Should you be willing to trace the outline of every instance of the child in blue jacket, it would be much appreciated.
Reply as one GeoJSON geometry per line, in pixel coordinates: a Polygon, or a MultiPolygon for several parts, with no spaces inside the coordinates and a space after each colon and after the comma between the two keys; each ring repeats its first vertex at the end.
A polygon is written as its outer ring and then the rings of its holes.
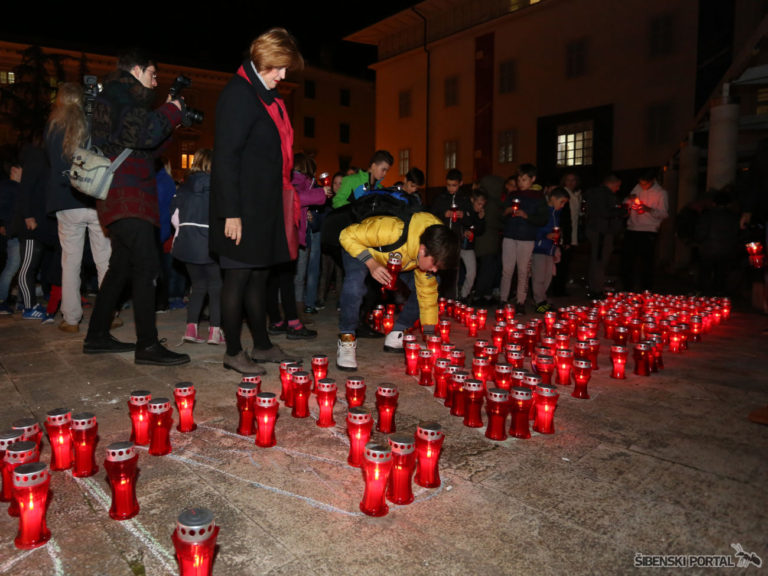
{"type": "Polygon", "coordinates": [[[555,272],[555,264],[558,259],[559,246],[562,234],[560,227],[560,222],[562,211],[569,198],[567,191],[561,186],[551,191],[547,199],[547,203],[549,210],[549,217],[547,223],[538,229],[532,257],[532,264],[531,281],[534,300],[536,304],[536,312],[543,313],[551,309],[551,305],[547,302],[546,294],[555,272]]]}

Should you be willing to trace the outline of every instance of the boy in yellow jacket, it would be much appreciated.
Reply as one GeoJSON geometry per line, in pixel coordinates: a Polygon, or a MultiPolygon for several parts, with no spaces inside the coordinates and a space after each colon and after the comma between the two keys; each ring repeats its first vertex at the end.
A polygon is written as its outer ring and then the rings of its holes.
{"type": "Polygon", "coordinates": [[[399,252],[402,257],[402,266],[398,278],[406,284],[411,292],[396,321],[393,330],[386,336],[384,348],[387,352],[401,352],[403,347],[403,331],[411,327],[418,318],[425,332],[433,331],[438,321],[438,290],[437,271],[457,267],[459,248],[458,236],[434,216],[426,211],[413,214],[408,225],[407,236],[403,239],[404,221],[394,216],[374,216],[347,227],[341,232],[340,239],[345,275],[340,297],[339,336],[337,355],[337,367],[342,370],[357,370],[355,333],[358,325],[360,304],[366,291],[365,278],[369,272],[375,280],[383,285],[390,283],[391,275],[386,266],[390,252],[399,252]],[[397,243],[402,239],[402,243],[390,250],[382,249],[397,243]]]}

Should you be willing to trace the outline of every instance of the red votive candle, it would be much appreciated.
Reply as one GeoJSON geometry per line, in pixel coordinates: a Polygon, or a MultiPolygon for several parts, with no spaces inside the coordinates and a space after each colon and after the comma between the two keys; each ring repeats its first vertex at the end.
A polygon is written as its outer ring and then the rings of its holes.
{"type": "Polygon", "coordinates": [[[363,377],[347,377],[345,385],[345,395],[347,403],[350,408],[362,406],[365,400],[366,392],[366,385],[363,377]]]}
{"type": "Polygon", "coordinates": [[[490,378],[490,370],[491,368],[489,359],[485,356],[475,356],[472,360],[472,372],[473,378],[482,382],[483,383],[490,378]]]}
{"type": "Polygon", "coordinates": [[[479,322],[476,314],[471,314],[467,322],[468,336],[471,337],[476,337],[478,333],[479,322]]]}
{"type": "Polygon", "coordinates": [[[390,274],[390,280],[387,284],[383,286],[384,290],[392,291],[396,289],[397,282],[399,274],[402,268],[402,255],[398,252],[393,252],[388,255],[387,268],[390,274]]]}
{"type": "Polygon", "coordinates": [[[619,325],[614,328],[613,335],[614,344],[622,346],[626,346],[629,340],[629,330],[626,326],[619,325]]]}
{"type": "Polygon", "coordinates": [[[600,348],[600,340],[595,338],[588,339],[589,348],[588,357],[592,365],[592,370],[599,370],[599,365],[598,361],[600,348]]]}
{"type": "Polygon", "coordinates": [[[9,502],[12,498],[12,479],[9,474],[6,480],[5,461],[5,456],[7,448],[13,444],[23,441],[23,434],[21,430],[13,430],[0,431],[0,478],[2,478],[2,483],[0,486],[0,501],[5,502],[9,502]]]}
{"type": "Polygon", "coordinates": [[[642,376],[650,376],[650,361],[651,347],[647,343],[642,342],[635,344],[633,353],[634,365],[634,374],[642,376]]]}
{"type": "Polygon", "coordinates": [[[261,392],[257,394],[255,404],[255,410],[257,426],[255,444],[260,447],[271,447],[276,445],[276,436],[275,431],[279,408],[279,404],[278,399],[274,393],[266,392],[261,392]]]}
{"type": "Polygon", "coordinates": [[[50,473],[47,466],[41,462],[35,462],[19,465],[13,472],[13,489],[14,501],[18,503],[19,511],[19,525],[17,534],[14,540],[15,546],[20,549],[33,549],[45,544],[50,538],[51,534],[46,524],[46,514],[50,496],[50,473]]]}
{"type": "Polygon", "coordinates": [[[71,423],[71,434],[74,447],[73,476],[78,477],[88,477],[94,475],[98,470],[95,453],[96,446],[98,442],[98,425],[95,415],[91,413],[84,412],[73,415],[71,423]]]}
{"type": "Polygon", "coordinates": [[[195,397],[196,393],[194,386],[191,382],[180,382],[175,385],[173,394],[179,417],[179,422],[177,426],[178,431],[184,433],[191,432],[197,428],[194,418],[195,397]]]}
{"type": "Polygon", "coordinates": [[[371,442],[366,445],[362,465],[362,475],[365,487],[362,499],[360,503],[360,509],[364,514],[375,517],[387,515],[389,508],[386,502],[386,490],[393,463],[391,449],[388,445],[371,442]]]}
{"type": "Polygon", "coordinates": [[[680,325],[675,325],[670,327],[669,336],[669,342],[668,346],[670,352],[678,353],[682,350],[683,340],[683,329],[680,325]]]}
{"type": "Polygon", "coordinates": [[[291,412],[292,417],[297,418],[307,418],[309,415],[309,398],[311,394],[310,385],[310,376],[308,372],[302,371],[298,371],[291,374],[292,386],[292,392],[293,404],[291,412]]]}
{"type": "Polygon", "coordinates": [[[433,358],[438,358],[440,355],[440,348],[443,342],[439,334],[428,334],[426,337],[426,343],[427,349],[431,351],[433,355],[433,358]]]}
{"type": "Polygon", "coordinates": [[[181,512],[177,519],[176,527],[171,536],[180,570],[180,576],[210,576],[212,571],[219,528],[215,523],[212,512],[204,508],[190,508],[181,512]]]}
{"type": "Polygon", "coordinates": [[[464,384],[464,401],[465,407],[463,419],[464,426],[475,428],[479,428],[483,426],[482,415],[482,409],[485,395],[484,388],[484,382],[478,379],[467,379],[464,384]]]}
{"type": "Polygon", "coordinates": [[[419,355],[421,348],[419,342],[404,342],[404,349],[405,371],[406,375],[419,375],[419,355]]]}
{"type": "Polygon", "coordinates": [[[425,488],[435,488],[440,486],[441,482],[438,466],[444,440],[444,434],[439,423],[431,422],[420,422],[417,427],[415,436],[416,456],[416,472],[414,478],[414,483],[425,488]]]}
{"type": "Polygon", "coordinates": [[[513,368],[512,365],[506,362],[498,362],[494,367],[494,377],[497,388],[508,390],[512,387],[512,372],[513,368]]]}
{"type": "Polygon", "coordinates": [[[281,389],[279,399],[285,402],[286,406],[290,406],[288,402],[288,397],[291,393],[292,385],[290,374],[288,367],[296,363],[288,360],[282,360],[279,365],[279,373],[281,385],[281,389]]]}
{"type": "Polygon", "coordinates": [[[13,474],[16,468],[22,465],[39,461],[39,454],[36,443],[32,441],[18,441],[7,446],[3,462],[3,501],[10,502],[8,512],[9,516],[19,516],[19,510],[18,503],[13,494],[13,474]]]}
{"type": "Polygon", "coordinates": [[[386,499],[395,504],[404,505],[411,503],[414,499],[412,488],[412,482],[415,471],[415,464],[416,458],[414,437],[407,434],[393,434],[387,438],[392,454],[392,468],[387,486],[386,499]]]}
{"type": "Polygon", "coordinates": [[[616,379],[626,379],[626,366],[628,354],[628,350],[626,346],[622,346],[612,345],[610,355],[613,368],[610,377],[616,379]]]}
{"type": "Polygon", "coordinates": [[[520,350],[509,350],[508,346],[505,354],[507,362],[511,365],[513,369],[521,369],[524,367],[525,357],[524,353],[520,350]]]}
{"type": "Polygon", "coordinates": [[[449,320],[440,320],[438,324],[438,331],[440,338],[443,343],[450,343],[451,323],[449,320]]]}
{"type": "Polygon", "coordinates": [[[448,374],[447,370],[450,365],[450,361],[446,358],[439,358],[435,360],[434,375],[435,389],[434,387],[433,397],[443,399],[447,396],[448,382],[448,374]]]}
{"type": "Polygon", "coordinates": [[[534,419],[533,429],[542,434],[554,434],[554,414],[556,409],[559,396],[555,386],[551,384],[541,383],[536,389],[534,393],[535,398],[536,415],[534,419]]]}
{"type": "Polygon", "coordinates": [[[144,390],[139,390],[131,392],[128,403],[130,417],[132,425],[130,439],[135,445],[148,445],[150,441],[149,432],[149,420],[148,403],[151,399],[151,392],[144,390]]]}
{"type": "Polygon", "coordinates": [[[592,370],[590,361],[583,359],[575,359],[573,365],[574,389],[571,394],[574,398],[585,399],[590,399],[587,388],[590,379],[592,370]]]}
{"type": "Polygon", "coordinates": [[[373,420],[371,412],[362,406],[359,407],[351,407],[348,412],[346,420],[347,424],[347,434],[350,442],[350,446],[347,461],[350,466],[361,468],[364,449],[370,438],[373,426],[373,420]]]}
{"type": "Polygon", "coordinates": [[[570,385],[570,377],[573,360],[573,352],[569,349],[561,349],[557,348],[555,354],[555,359],[557,375],[556,384],[563,385],[570,385]]]}
{"type": "Polygon", "coordinates": [[[464,390],[464,384],[469,377],[469,373],[465,371],[456,371],[452,376],[450,381],[448,397],[446,399],[446,405],[448,405],[448,399],[450,399],[450,415],[454,416],[463,417],[465,413],[464,390]]]}
{"type": "Polygon", "coordinates": [[[431,386],[433,383],[433,376],[434,354],[432,350],[427,348],[419,350],[419,366],[420,370],[419,385],[424,386],[431,386]]]}
{"type": "Polygon", "coordinates": [[[300,372],[304,372],[300,363],[289,363],[285,370],[288,377],[287,380],[287,385],[284,390],[283,399],[286,407],[293,408],[294,404],[294,391],[295,389],[293,379],[294,374],[300,372]]]}
{"type": "MultiPolygon", "coordinates": [[[[491,369],[497,363],[499,355],[500,348],[490,344],[484,347],[482,355],[488,358],[491,369]]],[[[488,378],[490,378],[490,373],[488,373],[488,378]]]]}
{"type": "Polygon", "coordinates": [[[329,361],[328,356],[323,354],[317,354],[312,356],[311,364],[314,380],[313,390],[315,389],[318,382],[327,377],[329,361]]]}
{"type": "Polygon", "coordinates": [[[59,471],[68,469],[72,466],[73,456],[73,449],[70,429],[71,427],[71,411],[63,408],[59,408],[47,412],[45,425],[52,451],[50,469],[59,471]]]}
{"type": "Polygon", "coordinates": [[[466,356],[464,350],[460,349],[454,349],[451,353],[450,359],[452,365],[462,368],[465,366],[466,360],[466,356]]]}
{"type": "Polygon", "coordinates": [[[535,369],[540,376],[543,383],[550,384],[552,381],[552,377],[556,367],[554,357],[549,354],[541,354],[536,356],[535,369]]]}
{"type": "Polygon", "coordinates": [[[157,456],[165,455],[171,452],[170,431],[173,425],[173,414],[169,398],[155,398],[149,401],[148,405],[150,425],[150,437],[149,454],[157,456]]]}
{"type": "Polygon", "coordinates": [[[42,441],[43,431],[38,421],[33,418],[20,418],[12,423],[11,428],[13,430],[18,430],[22,432],[22,440],[36,442],[38,451],[40,453],[42,441]]]}
{"type": "Polygon", "coordinates": [[[117,442],[108,446],[106,450],[106,458],[104,464],[112,499],[109,513],[110,517],[116,520],[123,520],[131,518],[137,515],[139,511],[139,506],[136,496],[136,482],[138,475],[138,457],[133,442],[117,442]]]}
{"type": "MultiPolygon", "coordinates": [[[[523,377],[521,381],[522,386],[527,387],[531,392],[533,394],[538,385],[542,383],[541,377],[537,374],[529,372],[526,372],[523,377]]],[[[535,416],[535,401],[537,397],[533,396],[533,401],[529,415],[529,419],[533,420],[535,416]]]]}
{"type": "Polygon", "coordinates": [[[337,386],[335,380],[328,378],[323,378],[317,382],[316,389],[316,399],[318,404],[319,414],[316,424],[320,427],[333,427],[336,423],[333,417],[333,411],[335,406],[337,395],[337,386]]]}
{"type": "Polygon", "coordinates": [[[507,339],[506,326],[503,324],[497,324],[492,328],[491,333],[491,339],[493,343],[497,348],[502,349],[507,343],[507,339]]]}
{"type": "Polygon", "coordinates": [[[375,402],[378,415],[378,419],[376,425],[376,430],[385,434],[389,434],[396,431],[395,420],[395,415],[398,404],[398,400],[399,394],[397,388],[392,384],[384,383],[377,386],[375,397],[375,402]]]}
{"type": "Polygon", "coordinates": [[[392,330],[394,326],[394,322],[395,320],[394,315],[387,312],[386,311],[382,319],[382,332],[385,334],[389,334],[392,330]]]}
{"type": "Polygon", "coordinates": [[[590,344],[586,341],[577,341],[574,345],[574,359],[590,360],[590,344]]]}
{"type": "Polygon", "coordinates": [[[486,413],[488,417],[488,422],[486,427],[485,436],[490,439],[500,441],[507,439],[506,419],[510,409],[509,398],[509,390],[500,388],[490,388],[487,394],[486,413]]]}
{"type": "Polygon", "coordinates": [[[442,343],[440,347],[440,352],[438,357],[450,361],[452,351],[456,348],[455,344],[449,343],[442,343]]]}
{"type": "Polygon", "coordinates": [[[255,399],[261,388],[261,380],[259,376],[255,376],[252,378],[258,378],[258,381],[246,381],[245,376],[238,387],[237,396],[237,406],[239,415],[239,419],[237,433],[244,436],[249,436],[255,433],[255,399]]]}
{"type": "Polygon", "coordinates": [[[482,330],[486,328],[487,322],[488,313],[487,309],[479,308],[476,312],[478,319],[478,327],[482,330]]]}

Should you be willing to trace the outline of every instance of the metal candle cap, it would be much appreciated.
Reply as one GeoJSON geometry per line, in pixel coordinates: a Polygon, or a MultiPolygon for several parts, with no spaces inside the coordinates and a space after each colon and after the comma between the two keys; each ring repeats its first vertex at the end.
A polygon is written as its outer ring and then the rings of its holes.
{"type": "Polygon", "coordinates": [[[372,415],[370,411],[366,408],[362,407],[353,407],[348,410],[347,419],[348,423],[358,425],[367,423],[372,421],[372,415]]]}
{"type": "Polygon", "coordinates": [[[505,362],[500,362],[495,364],[495,371],[500,374],[504,374],[511,375],[512,371],[512,365],[505,362]]]}
{"type": "Polygon", "coordinates": [[[346,380],[346,388],[355,389],[359,389],[365,387],[365,381],[363,377],[348,377],[346,380]]]}
{"type": "Polygon", "coordinates": [[[37,444],[32,441],[19,441],[11,444],[6,447],[5,460],[11,463],[22,463],[27,461],[35,455],[37,450],[37,444]]]}
{"type": "Polygon", "coordinates": [[[536,386],[535,393],[541,396],[554,397],[559,395],[555,386],[551,384],[542,383],[536,386]]]}
{"type": "Polygon", "coordinates": [[[186,396],[194,394],[195,390],[194,386],[192,382],[180,382],[175,385],[174,390],[174,395],[182,396],[186,396]]]}
{"type": "Polygon", "coordinates": [[[422,358],[431,358],[433,355],[433,351],[427,348],[425,348],[419,350],[419,357],[422,358]]]}
{"type": "Polygon", "coordinates": [[[548,354],[542,354],[537,356],[536,361],[539,364],[554,364],[554,357],[548,354]]]}
{"type": "Polygon", "coordinates": [[[304,370],[301,364],[294,362],[293,363],[289,363],[286,367],[286,372],[291,375],[304,370]]]}
{"type": "Polygon", "coordinates": [[[464,390],[470,392],[477,392],[483,390],[483,382],[476,379],[468,378],[464,383],[464,390]]]}
{"type": "Polygon", "coordinates": [[[469,377],[469,373],[466,371],[461,370],[452,374],[452,379],[456,382],[460,383],[464,383],[469,377]]]}
{"type": "Polygon", "coordinates": [[[532,392],[529,388],[523,387],[512,387],[510,393],[511,399],[516,400],[520,400],[524,401],[532,399],[532,392]]]}
{"type": "Polygon", "coordinates": [[[2,451],[6,450],[9,445],[19,442],[23,440],[23,430],[6,430],[1,432],[0,433],[0,450],[2,451]]]}
{"type": "Polygon", "coordinates": [[[244,382],[246,381],[240,383],[238,387],[238,395],[245,397],[249,397],[256,396],[260,389],[260,383],[250,382],[244,382]]]}
{"type": "Polygon", "coordinates": [[[39,423],[35,418],[22,418],[13,422],[11,426],[13,430],[17,430],[21,432],[25,438],[27,438],[36,434],[41,430],[39,423]]]}
{"type": "Polygon", "coordinates": [[[392,460],[392,451],[389,445],[382,444],[375,442],[366,443],[364,456],[367,461],[376,463],[377,462],[387,462],[392,460]]]}
{"type": "Polygon", "coordinates": [[[540,375],[529,372],[527,372],[523,377],[522,381],[529,386],[536,386],[541,383],[542,379],[540,375]]]}
{"type": "Polygon", "coordinates": [[[56,408],[46,413],[46,422],[52,425],[59,425],[57,426],[65,425],[71,422],[71,410],[63,408],[56,408]]]}
{"type": "Polygon", "coordinates": [[[388,383],[383,383],[377,386],[377,395],[385,397],[394,397],[398,395],[398,391],[395,385],[388,383]]]}
{"type": "Polygon", "coordinates": [[[611,353],[613,354],[622,355],[627,354],[628,350],[626,346],[613,345],[612,347],[611,345],[611,353]]]}
{"type": "Polygon", "coordinates": [[[437,358],[435,361],[435,369],[445,371],[450,364],[450,360],[447,358],[437,358]]]}
{"type": "Polygon", "coordinates": [[[282,360],[279,365],[279,369],[282,371],[285,371],[289,365],[294,363],[294,361],[292,360],[282,360]]]}
{"type": "Polygon", "coordinates": [[[635,350],[647,352],[651,349],[651,347],[648,343],[644,342],[640,342],[636,344],[634,348],[635,350]]]}
{"type": "Polygon", "coordinates": [[[329,361],[328,356],[326,355],[316,354],[318,355],[313,355],[312,358],[311,363],[314,365],[327,365],[329,361]]]}
{"type": "Polygon", "coordinates": [[[150,400],[148,404],[148,409],[150,413],[157,414],[161,414],[171,409],[170,399],[161,397],[150,400]]]}
{"type": "Polygon", "coordinates": [[[582,359],[576,359],[573,363],[574,368],[579,369],[584,369],[584,370],[592,368],[592,364],[590,360],[582,359]]]}
{"type": "Polygon", "coordinates": [[[560,359],[569,359],[573,357],[573,351],[569,349],[559,349],[555,351],[555,356],[560,359]]]}
{"type": "Polygon", "coordinates": [[[261,376],[259,375],[243,375],[241,379],[241,383],[247,383],[260,385],[261,383],[261,376]]]}
{"type": "Polygon", "coordinates": [[[127,441],[121,441],[109,445],[106,449],[107,455],[106,460],[110,462],[118,462],[130,460],[136,455],[135,446],[133,442],[127,441]]]}
{"type": "Polygon", "coordinates": [[[14,469],[12,482],[15,487],[32,487],[45,483],[50,477],[50,472],[47,465],[43,462],[34,462],[20,465],[14,469]]]}
{"type": "Polygon", "coordinates": [[[418,424],[416,432],[416,437],[427,441],[434,441],[440,439],[443,435],[442,427],[439,423],[432,421],[425,421],[418,424]]]}
{"type": "Polygon", "coordinates": [[[405,455],[414,452],[415,448],[415,438],[411,435],[400,433],[389,435],[387,439],[393,453],[405,455]]]}
{"type": "Polygon", "coordinates": [[[259,392],[256,397],[256,405],[265,408],[275,406],[279,403],[275,394],[270,392],[259,392]]]}
{"type": "Polygon", "coordinates": [[[86,430],[92,428],[96,426],[96,418],[94,414],[87,412],[83,412],[72,415],[72,430],[86,430]]]}
{"type": "Polygon", "coordinates": [[[305,384],[309,383],[310,378],[308,372],[304,371],[297,371],[292,374],[292,381],[296,384],[305,384]]]}
{"type": "Polygon", "coordinates": [[[180,540],[189,543],[199,543],[208,539],[214,531],[215,527],[214,517],[211,511],[205,508],[190,508],[181,512],[177,519],[176,533],[180,540]]]}
{"type": "Polygon", "coordinates": [[[134,405],[144,405],[148,403],[151,399],[151,392],[144,390],[139,390],[131,392],[129,402],[134,405]]]}
{"type": "Polygon", "coordinates": [[[316,390],[319,392],[332,392],[337,390],[337,386],[335,380],[330,378],[320,379],[317,383],[316,390]]]}
{"type": "Polygon", "coordinates": [[[509,391],[504,389],[498,388],[490,388],[488,391],[488,400],[491,402],[497,402],[504,403],[509,400],[509,391]]]}

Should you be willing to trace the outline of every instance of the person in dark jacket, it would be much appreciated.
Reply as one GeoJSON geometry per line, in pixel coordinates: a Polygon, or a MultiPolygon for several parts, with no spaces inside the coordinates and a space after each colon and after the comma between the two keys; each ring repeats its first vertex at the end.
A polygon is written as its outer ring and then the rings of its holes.
{"type": "Polygon", "coordinates": [[[590,256],[588,266],[588,283],[590,297],[599,298],[603,296],[606,274],[612,253],[615,239],[624,229],[626,221],[626,212],[617,196],[619,190],[621,186],[621,181],[615,174],[609,174],[603,180],[602,185],[586,190],[584,197],[587,207],[585,233],[590,246],[590,256]]]}
{"type": "Polygon", "coordinates": [[[172,215],[171,220],[176,229],[170,254],[174,259],[184,263],[191,281],[189,304],[187,308],[187,322],[184,341],[217,345],[225,342],[221,327],[221,293],[222,281],[221,270],[216,260],[210,255],[209,240],[210,170],[211,172],[212,149],[201,149],[195,152],[193,162],[187,177],[179,187],[170,204],[172,215]],[[207,297],[209,306],[209,327],[207,339],[199,330],[200,317],[207,297]]]}
{"type": "Polygon", "coordinates": [[[160,155],[174,130],[182,122],[181,101],[175,100],[166,102],[156,109],[152,108],[157,84],[155,62],[140,51],[131,51],[119,57],[116,74],[106,79],[102,92],[95,99],[91,131],[92,143],[113,159],[128,147],[133,151],[116,171],[106,199],[96,201],[99,220],[108,232],[113,247],[108,270],[103,280],[95,303],[83,349],[88,354],[136,351],[134,357],[137,364],[176,365],[190,362],[189,356],[169,351],[159,342],[155,316],[155,301],[156,283],[160,273],[160,261],[157,244],[157,231],[159,219],[155,172],[155,158],[160,155]],[[131,288],[137,340],[135,344],[117,341],[109,332],[113,315],[124,289],[129,283],[131,288]]]}
{"type": "Polygon", "coordinates": [[[98,218],[94,199],[77,191],[72,187],[66,174],[71,165],[73,155],[77,147],[84,145],[88,137],[87,121],[83,107],[83,88],[76,83],[63,83],[58,86],[56,101],[46,129],[45,138],[51,173],[48,183],[47,198],[48,213],[57,216],[59,241],[61,248],[61,311],[63,319],[59,327],[62,331],[73,333],[78,332],[83,313],[80,289],[81,279],[81,267],[87,234],[100,285],[107,271],[111,250],[111,243],[105,236],[98,218]]]}
{"type": "Polygon", "coordinates": [[[266,371],[253,362],[279,362],[286,358],[285,353],[270,341],[266,325],[267,282],[271,267],[297,259],[300,209],[298,196],[290,181],[293,161],[293,131],[285,105],[276,88],[288,69],[302,69],[303,61],[294,38],[284,28],[273,28],[254,40],[250,48],[250,58],[244,62],[222,91],[217,104],[212,179],[210,225],[210,244],[224,271],[222,307],[222,325],[227,338],[223,367],[243,373],[262,374],[266,371]],[[249,356],[242,348],[241,335],[244,310],[253,341],[253,350],[249,356]]]}

